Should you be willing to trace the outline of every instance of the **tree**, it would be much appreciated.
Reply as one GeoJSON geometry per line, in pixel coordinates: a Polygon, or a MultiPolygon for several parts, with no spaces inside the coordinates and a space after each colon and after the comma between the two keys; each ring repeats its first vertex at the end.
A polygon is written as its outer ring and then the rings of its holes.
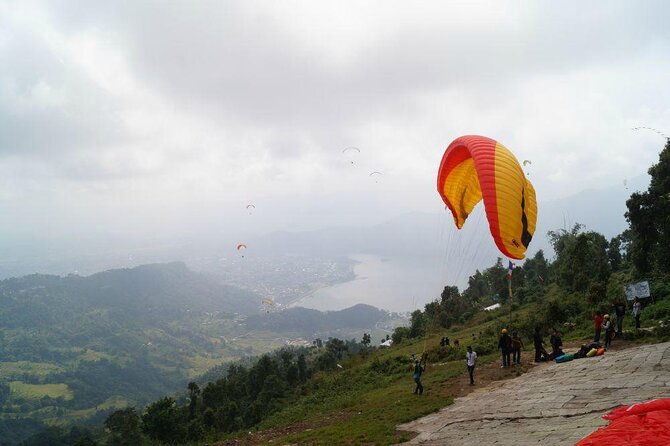
{"type": "Polygon", "coordinates": [[[196,415],[198,396],[200,395],[201,391],[199,387],[195,382],[192,381],[188,383],[189,397],[189,420],[194,419],[196,415]]]}
{"type": "Polygon", "coordinates": [[[586,292],[591,282],[606,283],[611,272],[608,255],[608,242],[603,235],[593,231],[581,232],[582,225],[577,224],[569,231],[563,230],[549,231],[548,235],[557,254],[554,264],[557,282],[562,288],[569,292],[586,292]]]}
{"type": "Polygon", "coordinates": [[[306,381],[308,377],[306,359],[304,354],[300,354],[298,358],[297,364],[298,370],[298,374],[300,382],[302,383],[306,382],[306,381]]]}
{"type": "Polygon", "coordinates": [[[369,346],[371,342],[371,338],[370,334],[364,332],[361,343],[367,347],[369,346]]]}
{"type": "Polygon", "coordinates": [[[165,397],[149,405],[142,417],[142,429],[146,435],[155,440],[165,443],[178,443],[184,441],[185,433],[185,428],[182,415],[173,398],[169,397],[165,397]]]}
{"type": "Polygon", "coordinates": [[[670,250],[670,139],[659,155],[659,162],[648,169],[651,180],[647,191],[633,194],[626,203],[628,210],[625,215],[629,223],[631,239],[630,251],[631,259],[640,277],[657,270],[662,273],[666,274],[670,273],[670,258],[667,254],[670,250]]]}
{"type": "Polygon", "coordinates": [[[134,408],[124,408],[116,411],[110,414],[106,419],[104,423],[105,427],[110,431],[111,436],[108,442],[108,446],[130,446],[137,445],[142,443],[142,436],[140,428],[140,418],[134,408]]]}
{"type": "Polygon", "coordinates": [[[337,360],[341,360],[342,358],[343,352],[349,350],[345,343],[341,340],[337,338],[330,338],[326,344],[327,350],[333,353],[337,360]]]}
{"type": "Polygon", "coordinates": [[[409,337],[414,338],[424,335],[426,331],[427,319],[423,312],[420,310],[415,310],[411,315],[411,322],[409,330],[409,337]]]}

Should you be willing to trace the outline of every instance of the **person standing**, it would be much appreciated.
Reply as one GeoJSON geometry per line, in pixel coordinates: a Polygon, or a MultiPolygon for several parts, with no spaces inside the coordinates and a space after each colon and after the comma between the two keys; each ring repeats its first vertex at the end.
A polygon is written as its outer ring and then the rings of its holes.
{"type": "Polygon", "coordinates": [[[544,347],[544,342],[542,336],[540,327],[535,327],[534,336],[533,338],[535,351],[535,362],[538,363],[541,361],[546,361],[549,355],[548,354],[544,347]]]}
{"type": "Polygon", "coordinates": [[[471,346],[467,346],[466,362],[470,380],[470,385],[475,385],[474,378],[474,371],[476,364],[477,357],[477,353],[473,351],[471,346]]]}
{"type": "Polygon", "coordinates": [[[600,311],[596,311],[596,313],[594,317],[594,343],[599,343],[601,334],[601,330],[603,319],[602,315],[600,311]]]}
{"type": "Polygon", "coordinates": [[[618,301],[614,306],[616,317],[616,332],[617,336],[621,336],[622,334],[623,321],[625,314],[626,306],[622,301],[618,301]]]}
{"type": "Polygon", "coordinates": [[[604,345],[606,349],[610,347],[613,329],[609,314],[605,314],[604,317],[603,327],[605,330],[605,345],[604,345]]]}
{"type": "Polygon", "coordinates": [[[513,331],[511,340],[512,350],[512,362],[515,364],[521,364],[521,351],[524,347],[523,342],[521,338],[516,331],[513,331]]]}
{"type": "Polygon", "coordinates": [[[424,369],[421,364],[419,359],[415,360],[414,372],[413,377],[416,384],[416,387],[414,393],[415,394],[421,395],[423,392],[423,387],[421,383],[421,376],[424,369]]]}
{"type": "Polygon", "coordinates": [[[632,307],[632,311],[635,319],[635,326],[636,330],[640,328],[640,320],[641,304],[639,298],[635,295],[632,307]]]}
{"type": "Polygon", "coordinates": [[[511,340],[509,335],[507,329],[502,329],[500,339],[499,337],[498,349],[501,350],[502,358],[502,364],[501,368],[508,368],[510,365],[511,340]]]}

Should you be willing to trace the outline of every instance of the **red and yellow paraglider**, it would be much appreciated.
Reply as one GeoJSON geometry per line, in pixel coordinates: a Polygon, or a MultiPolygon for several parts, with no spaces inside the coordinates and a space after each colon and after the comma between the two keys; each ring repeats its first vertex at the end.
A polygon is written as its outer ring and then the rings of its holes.
{"type": "Polygon", "coordinates": [[[484,136],[469,135],[457,138],[448,147],[443,156],[437,178],[437,190],[446,205],[452,213],[456,225],[460,230],[476,204],[483,200],[491,234],[498,249],[506,256],[513,259],[523,259],[536,227],[537,207],[535,191],[531,183],[524,174],[522,168],[514,155],[499,142],[484,136]]]}

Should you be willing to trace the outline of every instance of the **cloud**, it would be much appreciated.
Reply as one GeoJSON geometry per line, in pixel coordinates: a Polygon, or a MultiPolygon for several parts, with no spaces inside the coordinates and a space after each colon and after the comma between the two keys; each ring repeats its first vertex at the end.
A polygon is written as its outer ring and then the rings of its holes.
{"type": "MultiPolygon", "coordinates": [[[[323,214],[323,224],[346,219],[347,209],[356,209],[350,219],[375,221],[398,213],[441,206],[434,191],[434,176],[443,150],[454,137],[471,132],[498,138],[521,158],[534,160],[530,174],[540,196],[550,199],[643,173],[656,158],[663,142],[629,129],[641,125],[664,127],[670,121],[667,82],[670,30],[664,20],[670,7],[664,2],[586,4],[575,2],[548,3],[440,2],[408,6],[403,2],[189,2],[185,3],[133,2],[112,5],[108,2],[7,2],[0,5],[0,59],[10,62],[0,65],[0,161],[5,175],[0,182],[0,200],[40,204],[45,196],[62,204],[78,203],[94,214],[103,207],[156,209],[170,207],[172,216],[196,202],[201,210],[215,205],[230,210],[250,200],[268,201],[290,210],[276,225],[298,224],[292,217],[308,203],[323,214]],[[342,157],[341,148],[353,145],[361,148],[361,158],[353,169],[342,157]],[[367,177],[372,170],[384,171],[384,181],[376,185],[367,177]],[[316,204],[324,199],[334,205],[327,210],[316,204]]],[[[96,214],[114,215],[114,209],[96,214]]]]}

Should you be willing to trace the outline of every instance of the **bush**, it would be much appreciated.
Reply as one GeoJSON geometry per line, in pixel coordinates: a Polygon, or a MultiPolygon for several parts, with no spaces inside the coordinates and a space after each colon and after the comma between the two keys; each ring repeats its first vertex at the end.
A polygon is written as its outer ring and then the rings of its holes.
{"type": "Polygon", "coordinates": [[[400,344],[404,338],[405,339],[406,339],[410,337],[410,329],[407,327],[400,326],[402,327],[396,327],[393,332],[391,338],[394,345],[400,344]]]}

